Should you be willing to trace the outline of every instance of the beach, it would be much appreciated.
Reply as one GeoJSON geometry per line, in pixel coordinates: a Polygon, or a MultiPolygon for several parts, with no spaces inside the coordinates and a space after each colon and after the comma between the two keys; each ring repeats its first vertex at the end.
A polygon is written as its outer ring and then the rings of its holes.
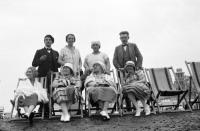
{"type": "Polygon", "coordinates": [[[199,131],[200,129],[200,111],[186,112],[179,111],[179,112],[162,113],[158,114],[152,114],[149,116],[145,116],[143,115],[139,117],[136,117],[132,115],[126,115],[121,117],[119,116],[112,116],[110,121],[103,121],[98,117],[100,116],[93,116],[90,118],[86,117],[82,118],[72,118],[70,123],[63,123],[58,120],[59,119],[47,120],[34,120],[34,123],[31,127],[28,122],[29,121],[10,121],[9,119],[5,120],[0,120],[0,130],[3,131],[58,131],[199,131]]]}

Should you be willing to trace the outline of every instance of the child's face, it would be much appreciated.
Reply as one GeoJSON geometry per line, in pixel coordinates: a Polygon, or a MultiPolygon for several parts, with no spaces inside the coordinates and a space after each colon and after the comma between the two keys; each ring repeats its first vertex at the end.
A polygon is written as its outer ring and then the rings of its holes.
{"type": "Polygon", "coordinates": [[[126,69],[127,72],[133,74],[135,73],[134,67],[130,66],[127,66],[126,69]]]}

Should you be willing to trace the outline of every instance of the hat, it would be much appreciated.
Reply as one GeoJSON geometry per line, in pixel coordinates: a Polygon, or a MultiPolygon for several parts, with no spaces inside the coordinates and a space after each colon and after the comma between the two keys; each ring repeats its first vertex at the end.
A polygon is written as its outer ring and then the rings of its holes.
{"type": "Polygon", "coordinates": [[[104,73],[106,70],[105,64],[103,62],[99,61],[95,61],[93,64],[94,67],[95,64],[99,64],[103,70],[104,73]]]}
{"type": "Polygon", "coordinates": [[[91,43],[91,47],[92,46],[95,44],[99,45],[100,48],[101,44],[100,41],[92,41],[91,43]]]}
{"type": "Polygon", "coordinates": [[[127,61],[124,67],[125,70],[127,67],[127,66],[131,66],[135,68],[135,63],[132,61],[127,61]]]}
{"type": "Polygon", "coordinates": [[[65,63],[62,68],[64,67],[68,67],[71,71],[73,74],[73,65],[70,63],[65,63]]]}

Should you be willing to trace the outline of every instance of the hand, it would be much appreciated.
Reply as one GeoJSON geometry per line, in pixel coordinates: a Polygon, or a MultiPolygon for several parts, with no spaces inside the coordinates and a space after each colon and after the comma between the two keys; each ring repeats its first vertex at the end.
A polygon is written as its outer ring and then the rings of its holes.
{"type": "Polygon", "coordinates": [[[47,56],[46,55],[42,55],[40,58],[41,61],[43,61],[47,59],[47,56]]]}

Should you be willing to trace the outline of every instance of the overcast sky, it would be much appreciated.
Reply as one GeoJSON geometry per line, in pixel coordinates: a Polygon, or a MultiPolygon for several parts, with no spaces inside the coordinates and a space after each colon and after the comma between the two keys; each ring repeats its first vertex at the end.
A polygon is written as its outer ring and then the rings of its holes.
{"type": "Polygon", "coordinates": [[[133,42],[137,44],[144,58],[143,67],[155,67],[172,66],[175,68],[183,68],[183,71],[187,72],[184,62],[185,60],[194,61],[198,61],[200,57],[199,49],[200,49],[199,39],[200,23],[200,0],[114,0],[56,0],[52,1],[48,0],[0,0],[0,14],[1,18],[0,25],[0,59],[1,63],[0,74],[0,106],[4,105],[7,111],[10,107],[9,99],[13,97],[13,91],[16,87],[18,77],[23,76],[26,69],[31,63],[36,50],[44,47],[43,39],[46,34],[54,35],[55,41],[53,48],[58,51],[66,45],[65,38],[66,34],[70,33],[74,33],[76,37],[76,41],[75,45],[80,51],[83,61],[85,56],[92,51],[90,47],[91,41],[97,40],[101,41],[101,51],[106,53],[109,55],[111,63],[115,47],[120,44],[119,35],[119,31],[126,30],[130,32],[130,42],[133,42]]]}

